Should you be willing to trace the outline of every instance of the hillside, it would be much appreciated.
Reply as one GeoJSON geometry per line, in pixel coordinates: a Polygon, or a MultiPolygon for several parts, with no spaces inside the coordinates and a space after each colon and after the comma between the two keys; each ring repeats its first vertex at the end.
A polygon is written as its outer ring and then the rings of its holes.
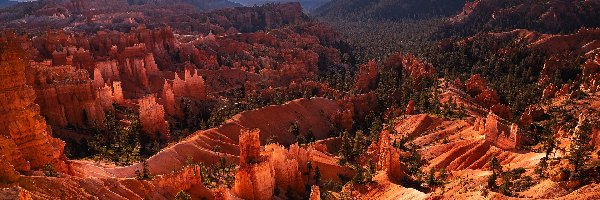
{"type": "Polygon", "coordinates": [[[273,200],[304,199],[315,200],[364,199],[600,199],[600,66],[600,26],[597,22],[599,1],[545,0],[506,1],[500,0],[455,1],[377,0],[332,0],[312,14],[306,10],[313,1],[265,3],[260,0],[242,3],[261,5],[243,6],[223,0],[46,0],[22,3],[0,10],[0,193],[0,199],[160,199],[273,200]]]}
{"type": "Polygon", "coordinates": [[[138,5],[149,4],[161,6],[170,6],[174,4],[180,3],[184,3],[192,5],[201,10],[212,10],[217,9],[235,7],[239,7],[243,5],[226,0],[177,0],[173,1],[157,0],[131,0],[127,2],[131,5],[138,5]]]}
{"type": "Polygon", "coordinates": [[[390,19],[413,18],[421,18],[441,15],[443,16],[456,14],[462,8],[466,1],[462,0],[434,1],[404,0],[378,0],[374,1],[368,0],[333,0],[315,10],[315,14],[319,16],[330,17],[351,17],[355,19],[390,19]]]}
{"type": "Polygon", "coordinates": [[[600,15],[597,11],[600,6],[600,2],[596,1],[558,0],[549,0],[537,1],[533,0],[521,1],[488,0],[486,1],[477,1],[466,4],[460,13],[451,19],[451,23],[454,31],[472,34],[481,31],[508,31],[516,29],[527,29],[547,33],[572,33],[583,27],[590,28],[599,27],[600,23],[596,20],[600,15]]]}
{"type": "Polygon", "coordinates": [[[304,10],[310,12],[316,9],[326,3],[330,1],[331,0],[234,0],[234,1],[246,6],[261,5],[263,5],[269,3],[282,3],[295,2],[299,2],[302,6],[304,10]]]}

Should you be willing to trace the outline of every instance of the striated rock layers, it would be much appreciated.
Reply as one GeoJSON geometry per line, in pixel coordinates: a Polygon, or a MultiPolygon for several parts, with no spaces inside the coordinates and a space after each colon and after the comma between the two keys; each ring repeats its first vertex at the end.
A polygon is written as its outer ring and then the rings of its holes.
{"type": "Polygon", "coordinates": [[[262,161],[262,157],[260,155],[260,149],[259,130],[246,131],[241,132],[239,140],[240,140],[240,167],[236,173],[235,178],[235,184],[233,190],[234,193],[241,198],[251,200],[268,199],[272,198],[275,185],[274,172],[271,163],[262,161]]]}
{"type": "Polygon", "coordinates": [[[259,138],[260,136],[260,130],[256,129],[254,130],[243,130],[240,136],[240,167],[237,172],[233,193],[237,196],[244,199],[271,199],[276,188],[280,191],[288,191],[295,195],[305,194],[309,192],[319,194],[318,187],[313,187],[312,192],[307,190],[305,186],[315,184],[315,180],[311,179],[317,168],[321,169],[323,180],[339,181],[339,175],[348,175],[347,169],[339,165],[336,159],[332,156],[316,150],[314,146],[301,147],[297,144],[293,144],[287,149],[280,145],[276,144],[270,144],[264,147],[264,151],[261,150],[259,138]],[[310,163],[311,168],[307,167],[310,163]]]}
{"type": "Polygon", "coordinates": [[[87,70],[79,69],[69,65],[53,66],[49,61],[39,63],[34,62],[30,64],[28,68],[29,72],[27,78],[28,84],[33,86],[37,95],[36,103],[40,105],[42,113],[51,125],[62,127],[74,126],[75,127],[88,127],[95,123],[101,125],[104,121],[104,112],[112,108],[112,99],[106,88],[98,87],[105,85],[99,83],[102,77],[98,77],[93,81],[90,79],[87,70]]]}
{"type": "Polygon", "coordinates": [[[168,130],[168,125],[165,119],[165,110],[163,106],[159,105],[156,101],[156,96],[148,96],[144,98],[139,100],[139,105],[140,107],[139,112],[139,116],[140,122],[145,132],[155,136],[159,134],[162,136],[167,136],[168,130]]]}
{"type": "Polygon", "coordinates": [[[384,171],[390,180],[398,181],[402,181],[409,176],[406,173],[407,169],[400,161],[402,151],[392,146],[393,140],[392,136],[388,130],[383,130],[380,135],[380,138],[377,144],[372,144],[378,146],[373,146],[370,148],[376,148],[376,153],[377,169],[384,171]]]}
{"type": "Polygon", "coordinates": [[[2,161],[3,171],[7,170],[7,164],[12,166],[15,170],[23,172],[42,168],[45,164],[51,164],[59,171],[66,171],[66,166],[63,153],[64,142],[51,137],[51,133],[44,120],[40,115],[39,106],[34,103],[35,96],[35,92],[31,87],[26,85],[25,70],[26,65],[23,61],[24,52],[19,47],[18,40],[20,39],[8,34],[8,36],[0,37],[0,46],[2,47],[0,51],[0,111],[3,115],[0,119],[0,155],[2,161]]]}
{"type": "Polygon", "coordinates": [[[502,119],[493,113],[489,113],[486,119],[476,119],[475,125],[481,134],[485,135],[485,140],[504,150],[515,150],[521,147],[525,139],[519,131],[517,124],[512,124],[511,126],[505,125],[502,119]],[[481,125],[483,121],[484,128],[476,126],[481,125]]]}
{"type": "MultiPolygon", "coordinates": [[[[25,194],[30,193],[33,199],[53,199],[57,198],[62,199],[134,199],[138,200],[145,199],[174,199],[175,195],[180,191],[185,191],[192,196],[193,199],[214,199],[214,195],[202,183],[199,166],[190,166],[176,172],[157,176],[152,180],[139,180],[132,178],[126,178],[122,179],[114,178],[83,178],[74,176],[57,178],[40,176],[23,176],[19,182],[19,185],[25,194]]],[[[0,196],[2,196],[2,191],[0,191],[0,196]]]]}

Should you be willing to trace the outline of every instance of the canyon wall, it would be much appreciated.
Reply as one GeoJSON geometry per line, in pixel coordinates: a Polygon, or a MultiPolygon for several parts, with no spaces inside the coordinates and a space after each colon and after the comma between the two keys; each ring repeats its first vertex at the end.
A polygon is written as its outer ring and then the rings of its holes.
{"type": "Polygon", "coordinates": [[[508,122],[506,122],[493,113],[489,113],[486,119],[478,119],[480,120],[484,120],[484,128],[478,127],[481,134],[485,135],[485,140],[491,142],[495,146],[505,150],[515,150],[519,149],[522,145],[525,139],[516,124],[512,124],[511,126],[504,124],[508,122]]]}
{"type": "Polygon", "coordinates": [[[52,138],[50,130],[46,124],[44,118],[40,116],[40,109],[38,105],[34,103],[35,97],[35,92],[30,86],[26,85],[25,69],[26,65],[23,60],[24,53],[20,48],[19,42],[23,39],[10,34],[0,38],[0,44],[3,48],[0,52],[0,112],[3,113],[0,119],[0,150],[0,154],[3,158],[4,163],[2,165],[6,167],[6,161],[18,171],[25,172],[31,170],[36,170],[41,168],[47,164],[53,165],[55,169],[63,172],[67,170],[63,153],[64,143],[58,139],[52,138]]]}

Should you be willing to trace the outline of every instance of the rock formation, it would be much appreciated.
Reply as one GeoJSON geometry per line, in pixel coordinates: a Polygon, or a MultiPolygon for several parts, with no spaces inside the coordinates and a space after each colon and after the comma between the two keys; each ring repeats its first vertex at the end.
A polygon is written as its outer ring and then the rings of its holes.
{"type": "Polygon", "coordinates": [[[112,86],[113,94],[113,98],[115,102],[120,104],[124,104],[126,101],[123,94],[123,90],[121,84],[121,82],[113,82],[112,86]]]}
{"type": "Polygon", "coordinates": [[[398,149],[391,145],[396,139],[386,130],[381,132],[379,141],[378,141],[376,153],[377,169],[386,172],[386,175],[392,180],[400,182],[409,177],[406,173],[406,168],[400,161],[402,154],[402,150],[398,149]]]}
{"type": "Polygon", "coordinates": [[[165,119],[165,111],[163,106],[159,105],[156,101],[156,96],[147,96],[147,97],[140,99],[138,103],[140,107],[139,112],[139,119],[144,131],[149,134],[156,136],[159,134],[164,137],[168,137],[168,125],[165,119]]]}
{"type": "Polygon", "coordinates": [[[405,112],[406,115],[410,115],[414,114],[415,110],[415,102],[412,100],[410,100],[406,107],[405,112]]]}
{"type": "Polygon", "coordinates": [[[377,80],[379,75],[377,63],[374,61],[369,61],[368,63],[360,66],[359,69],[355,83],[353,89],[360,92],[366,92],[371,90],[374,89],[377,80]]]}
{"type": "Polygon", "coordinates": [[[259,130],[242,130],[240,134],[239,142],[240,154],[240,166],[244,166],[261,162],[262,160],[261,155],[260,157],[261,147],[259,138],[260,132],[259,130]]]}
{"type": "MultiPolygon", "coordinates": [[[[4,152],[0,152],[0,184],[10,184],[18,181],[19,179],[19,174],[15,169],[15,168],[8,159],[5,155],[8,155],[4,152]]],[[[3,150],[7,147],[2,147],[3,150]]],[[[17,162],[11,161],[15,164],[17,162]]],[[[0,142],[1,145],[4,142],[0,142]]]]}
{"type": "Polygon", "coordinates": [[[314,185],[312,186],[311,187],[311,191],[310,195],[309,200],[321,200],[321,195],[320,191],[319,186],[314,185]]]}
{"type": "MultiPolygon", "coordinates": [[[[266,151],[270,153],[269,162],[271,162],[273,168],[275,181],[276,185],[275,187],[279,187],[279,191],[285,191],[289,189],[296,192],[296,193],[300,193],[304,191],[302,172],[300,166],[302,162],[289,155],[292,148],[291,146],[289,151],[277,145],[270,145],[266,147],[266,151]]],[[[308,156],[303,158],[308,160],[308,156]]],[[[293,145],[297,148],[299,146],[293,145]]]]}
{"type": "Polygon", "coordinates": [[[485,26],[497,29],[513,29],[517,27],[539,30],[549,32],[568,32],[576,30],[580,27],[596,27],[598,23],[592,20],[600,17],[599,13],[595,12],[600,6],[597,2],[591,1],[581,1],[571,0],[565,1],[557,0],[553,0],[542,2],[514,2],[510,3],[500,0],[478,0],[471,2],[467,2],[464,7],[463,11],[456,16],[451,20],[456,29],[466,29],[485,26]],[[518,26],[519,23],[506,23],[516,19],[522,20],[522,22],[528,26],[518,26]]]}
{"type": "Polygon", "coordinates": [[[43,119],[40,115],[39,106],[34,103],[35,96],[35,92],[30,86],[26,85],[25,69],[26,65],[23,60],[24,53],[17,44],[23,39],[10,34],[0,38],[0,43],[4,47],[0,53],[0,112],[4,113],[0,119],[0,155],[2,157],[4,167],[11,165],[18,171],[22,172],[39,169],[47,164],[51,164],[59,171],[66,172],[66,166],[63,153],[64,143],[58,139],[52,138],[50,130],[43,119]]]}
{"type": "Polygon", "coordinates": [[[256,200],[265,199],[270,199],[272,198],[275,185],[274,172],[271,163],[264,161],[260,154],[261,148],[259,138],[259,130],[254,130],[250,131],[246,130],[241,132],[239,142],[240,140],[240,167],[237,171],[233,191],[236,195],[244,199],[256,200]]]}
{"type": "Polygon", "coordinates": [[[181,78],[176,74],[175,78],[172,84],[172,91],[176,97],[186,97],[193,98],[199,100],[207,100],[207,94],[206,87],[204,83],[204,79],[198,74],[196,70],[192,71],[185,69],[183,78],[181,78]]]}
{"type": "Polygon", "coordinates": [[[88,73],[84,70],[78,70],[72,66],[55,66],[49,65],[49,62],[37,63],[33,62],[28,68],[30,71],[28,78],[28,83],[34,87],[37,97],[36,102],[40,105],[42,114],[45,116],[49,124],[61,127],[73,126],[74,127],[88,127],[94,123],[101,124],[104,122],[104,112],[112,109],[112,105],[110,105],[106,96],[106,91],[102,93],[100,89],[96,84],[104,86],[101,76],[94,81],[90,80],[88,73]],[[104,101],[102,104],[98,95],[103,95],[104,101]]]}
{"type": "Polygon", "coordinates": [[[389,67],[393,69],[401,69],[408,74],[411,79],[416,82],[417,86],[424,79],[433,77],[436,73],[435,68],[431,64],[424,62],[420,60],[415,56],[411,54],[405,54],[397,53],[392,55],[385,61],[384,66],[389,67]]]}
{"type": "Polygon", "coordinates": [[[337,122],[342,125],[343,128],[350,130],[355,120],[359,120],[367,115],[372,110],[377,106],[377,98],[374,92],[369,93],[356,95],[347,96],[337,102],[340,105],[341,109],[336,117],[337,122]]]}
{"type": "Polygon", "coordinates": [[[2,197],[4,199],[11,199],[28,200],[32,199],[32,194],[28,191],[23,189],[23,188],[16,186],[14,187],[4,188],[0,188],[0,197],[2,197]]]}
{"type": "Polygon", "coordinates": [[[522,145],[525,139],[516,124],[512,124],[511,126],[505,125],[506,122],[493,113],[489,113],[485,120],[485,124],[482,130],[480,127],[479,131],[485,136],[485,140],[504,150],[514,150],[519,149],[522,145]]]}

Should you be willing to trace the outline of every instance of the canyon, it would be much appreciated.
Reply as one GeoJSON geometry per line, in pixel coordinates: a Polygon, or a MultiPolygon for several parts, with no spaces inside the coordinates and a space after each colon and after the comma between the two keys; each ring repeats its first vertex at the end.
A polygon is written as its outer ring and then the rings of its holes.
{"type": "Polygon", "coordinates": [[[565,199],[600,198],[600,61],[600,27],[597,23],[599,3],[595,1],[534,1],[504,2],[493,0],[430,2],[423,4],[410,0],[371,2],[360,0],[344,2],[338,0],[270,3],[247,7],[224,0],[105,0],[47,0],[19,3],[0,10],[0,199],[437,199],[565,199]],[[341,30],[338,19],[359,19],[353,26],[380,27],[352,37],[353,30],[341,30]],[[403,46],[397,48],[378,39],[384,37],[397,38],[400,33],[403,46]],[[323,6],[306,8],[314,3],[323,6]]]}

